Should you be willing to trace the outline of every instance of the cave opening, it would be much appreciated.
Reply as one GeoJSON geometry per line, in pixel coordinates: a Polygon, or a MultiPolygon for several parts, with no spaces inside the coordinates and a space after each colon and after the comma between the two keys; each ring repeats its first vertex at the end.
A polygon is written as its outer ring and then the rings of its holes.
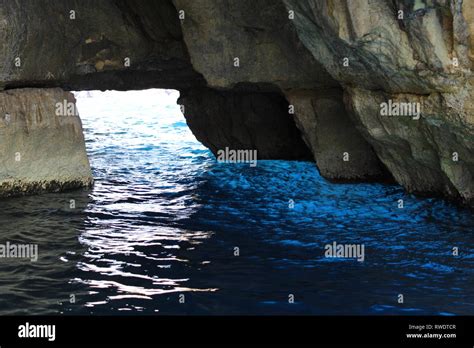
{"type": "Polygon", "coordinates": [[[177,102],[180,94],[177,90],[167,89],[149,89],[143,90],[117,91],[113,90],[103,91],[84,91],[74,92],[78,111],[83,124],[87,152],[95,181],[94,192],[105,190],[119,197],[132,197],[134,193],[153,192],[180,190],[174,179],[172,184],[168,179],[176,175],[185,177],[193,164],[198,165],[202,161],[213,161],[213,156],[193,135],[186,122],[181,107],[177,102]]]}
{"type": "MultiPolygon", "coordinates": [[[[295,121],[288,112],[289,106],[285,98],[278,93],[263,92],[253,93],[246,93],[239,90],[215,92],[207,89],[182,93],[173,89],[160,89],[154,88],[143,90],[86,90],[72,92],[76,99],[75,111],[82,120],[87,152],[96,183],[101,186],[106,176],[118,178],[131,182],[135,179],[152,187],[159,181],[163,179],[162,174],[166,167],[171,176],[176,171],[185,170],[207,163],[246,163],[255,168],[258,160],[294,160],[313,161],[311,152],[303,140],[295,121]]],[[[62,108],[67,111],[67,107],[60,104],[62,108]]]]}

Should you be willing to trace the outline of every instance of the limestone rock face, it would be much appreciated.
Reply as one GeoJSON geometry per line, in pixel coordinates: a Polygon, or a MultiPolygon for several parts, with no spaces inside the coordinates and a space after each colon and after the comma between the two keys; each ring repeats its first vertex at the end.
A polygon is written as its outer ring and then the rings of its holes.
{"type": "Polygon", "coordinates": [[[0,92],[0,197],[4,197],[50,191],[57,191],[90,186],[93,180],[86,152],[81,122],[79,116],[73,114],[75,104],[75,100],[73,95],[60,89],[17,89],[0,92]]]}
{"type": "MultiPolygon", "coordinates": [[[[289,101],[295,108],[295,119],[301,132],[312,152],[321,174],[326,178],[334,180],[357,180],[372,179],[382,176],[381,164],[371,148],[354,127],[346,112],[342,99],[342,92],[329,98],[326,89],[340,89],[339,85],[325,70],[322,63],[316,60],[298,37],[291,14],[281,1],[267,0],[174,0],[177,10],[184,11],[184,18],[181,22],[184,40],[188,48],[194,68],[204,76],[210,87],[231,89],[250,82],[270,90],[278,88],[287,96],[289,101]],[[321,109],[317,116],[311,105],[312,100],[317,100],[321,109]],[[352,160],[343,161],[344,151],[351,151],[352,160]]],[[[295,158],[287,155],[286,150],[279,154],[273,144],[269,137],[269,146],[274,147],[270,153],[261,140],[259,149],[262,154],[273,154],[274,158],[295,158]]],[[[196,115],[190,117],[187,111],[185,115],[192,130],[197,126],[196,115]]],[[[251,114],[256,120],[244,127],[269,119],[267,115],[251,114]]],[[[222,136],[223,130],[219,130],[214,138],[219,137],[221,145],[235,133],[222,136]]],[[[258,135],[258,139],[263,139],[269,132],[259,133],[266,128],[260,126],[251,132],[258,135]]],[[[242,117],[235,118],[232,124],[237,124],[242,117]]],[[[216,109],[212,113],[219,115],[224,113],[216,109]]],[[[216,101],[205,102],[202,95],[201,100],[205,103],[209,104],[216,101]]],[[[208,127],[206,131],[209,135],[211,131],[208,127]]],[[[215,92],[222,97],[222,93],[215,92]]],[[[280,115],[282,111],[274,113],[280,115]]]]}
{"type": "Polygon", "coordinates": [[[216,155],[220,149],[224,151],[226,147],[232,150],[257,150],[257,159],[282,159],[307,160],[311,159],[311,153],[304,143],[298,130],[288,111],[288,103],[282,94],[271,92],[248,91],[236,89],[225,91],[219,91],[209,88],[193,90],[180,98],[179,102],[184,105],[187,122],[197,139],[206,146],[216,155]]]}
{"type": "Polygon", "coordinates": [[[320,63],[315,60],[305,46],[301,45],[284,4],[280,1],[270,0],[174,0],[177,9],[184,11],[185,17],[181,24],[185,43],[189,50],[193,67],[204,76],[210,87],[229,88],[240,82],[247,83],[265,83],[274,84],[284,88],[309,88],[319,86],[337,86],[337,82],[333,80],[320,63]]]}
{"type": "Polygon", "coordinates": [[[192,67],[184,45],[177,13],[171,1],[137,0],[66,0],[62,1],[46,0],[40,2],[33,0],[16,1],[0,0],[0,87],[9,88],[20,87],[60,87],[73,90],[88,89],[113,89],[120,90],[163,87],[188,88],[193,85],[205,83],[192,67]]]}
{"type": "Polygon", "coordinates": [[[471,203],[474,195],[474,132],[473,119],[474,111],[473,96],[465,91],[457,93],[433,93],[427,96],[419,96],[411,94],[390,94],[354,88],[347,88],[346,102],[354,109],[355,120],[366,138],[373,146],[377,154],[398,182],[411,192],[426,194],[431,193],[471,203]],[[420,103],[421,109],[420,119],[416,120],[412,117],[380,116],[380,105],[388,100],[403,103],[420,103]]]}
{"type": "Polygon", "coordinates": [[[471,77],[472,59],[467,53],[472,50],[472,7],[460,1],[434,0],[426,1],[382,0],[378,1],[362,0],[354,1],[284,0],[287,8],[296,12],[294,23],[301,40],[314,56],[337,81],[370,90],[383,90],[393,93],[408,93],[425,94],[435,91],[452,91],[462,86],[471,77]]]}
{"type": "Polygon", "coordinates": [[[374,151],[361,135],[348,115],[342,96],[342,89],[336,88],[317,92],[311,90],[305,91],[288,92],[287,97],[294,108],[296,123],[302,134],[305,141],[313,154],[321,175],[328,179],[345,181],[349,180],[358,181],[382,179],[388,175],[380,163],[374,151]]]}
{"type": "Polygon", "coordinates": [[[473,161],[474,122],[473,117],[473,76],[471,70],[473,66],[474,9],[471,1],[451,1],[439,0],[425,1],[383,0],[374,2],[366,0],[350,1],[284,0],[288,9],[296,12],[294,23],[300,39],[313,55],[340,84],[345,91],[346,108],[354,123],[396,180],[409,191],[425,194],[436,194],[473,204],[473,161]],[[388,102],[396,104],[418,103],[420,107],[420,120],[404,116],[382,116],[381,105],[388,102]]]}

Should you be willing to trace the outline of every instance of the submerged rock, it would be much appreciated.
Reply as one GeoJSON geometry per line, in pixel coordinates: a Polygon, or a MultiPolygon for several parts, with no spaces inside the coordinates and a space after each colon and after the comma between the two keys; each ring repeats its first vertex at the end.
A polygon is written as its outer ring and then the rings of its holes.
{"type": "Polygon", "coordinates": [[[75,100],[73,95],[60,89],[28,89],[3,90],[0,95],[0,197],[5,197],[51,191],[55,192],[64,190],[90,186],[93,180],[90,167],[85,148],[84,138],[80,119],[75,110],[75,100]]]}

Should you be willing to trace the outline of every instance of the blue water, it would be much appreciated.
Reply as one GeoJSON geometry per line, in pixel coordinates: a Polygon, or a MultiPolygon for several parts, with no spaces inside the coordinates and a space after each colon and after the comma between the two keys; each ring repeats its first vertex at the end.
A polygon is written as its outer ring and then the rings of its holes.
{"type": "Polygon", "coordinates": [[[38,262],[22,260],[0,260],[0,314],[276,314],[440,314],[445,315],[474,314],[474,237],[472,212],[437,199],[416,198],[394,185],[370,184],[332,184],[321,178],[313,162],[259,161],[257,166],[217,163],[210,152],[194,139],[176,103],[177,92],[147,91],[143,92],[78,93],[78,107],[83,121],[87,148],[96,182],[93,190],[10,199],[0,202],[1,241],[19,241],[39,244],[38,262]],[[324,247],[334,242],[365,245],[365,259],[326,258],[324,247]],[[398,199],[404,199],[404,209],[398,209],[398,199]],[[453,247],[459,248],[459,256],[453,256],[453,247]],[[398,294],[403,294],[404,302],[398,303],[398,294]],[[75,200],[76,208],[70,208],[70,200],[75,200]],[[289,295],[294,295],[294,303],[289,303],[289,295]]]}

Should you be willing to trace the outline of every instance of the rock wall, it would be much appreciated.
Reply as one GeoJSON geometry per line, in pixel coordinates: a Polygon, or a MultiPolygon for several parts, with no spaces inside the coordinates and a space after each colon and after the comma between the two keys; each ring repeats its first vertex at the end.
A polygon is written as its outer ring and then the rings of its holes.
{"type": "Polygon", "coordinates": [[[18,89],[0,92],[0,197],[64,190],[90,186],[93,180],[84,144],[84,138],[80,118],[75,112],[75,100],[73,94],[57,89],[18,89]]]}
{"type": "Polygon", "coordinates": [[[223,150],[227,147],[233,150],[257,150],[257,159],[278,159],[309,160],[313,157],[304,143],[294,121],[288,112],[289,106],[284,96],[275,92],[260,92],[257,87],[254,91],[248,91],[249,87],[243,89],[237,88],[231,90],[219,91],[210,88],[196,89],[182,95],[179,102],[185,105],[185,112],[188,124],[198,140],[210,149],[216,156],[219,150],[223,150]]]}
{"type": "Polygon", "coordinates": [[[288,18],[288,13],[282,1],[268,0],[174,0],[177,9],[184,11],[185,18],[181,22],[183,37],[190,54],[193,67],[204,76],[209,86],[219,88],[231,88],[238,83],[263,83],[274,84],[282,88],[309,88],[339,85],[325,70],[322,64],[313,58],[311,54],[298,38],[296,30],[288,18]]]}
{"type": "Polygon", "coordinates": [[[294,24],[301,40],[314,56],[338,82],[370,90],[382,90],[393,93],[404,93],[425,94],[436,91],[441,92],[451,91],[463,87],[464,82],[471,77],[472,60],[468,57],[470,30],[467,20],[470,12],[462,1],[436,0],[411,1],[407,0],[382,0],[378,1],[362,0],[355,1],[284,0],[288,9],[295,12],[294,24]],[[458,65],[453,64],[453,58],[457,58],[458,65]]]}
{"type": "Polygon", "coordinates": [[[309,148],[322,176],[335,181],[385,180],[391,176],[411,192],[439,195],[473,204],[473,114],[474,6],[472,1],[452,0],[164,0],[110,0],[18,1],[0,0],[0,89],[14,90],[29,87],[47,88],[58,87],[64,90],[97,89],[138,89],[155,87],[180,89],[189,126],[199,140],[214,152],[223,147],[255,148],[263,158],[305,159],[309,148]],[[417,120],[409,115],[383,116],[382,105],[414,103],[420,107],[417,120]]]}
{"type": "MultiPolygon", "coordinates": [[[[316,59],[299,38],[289,12],[282,1],[266,0],[174,0],[177,9],[184,11],[185,16],[181,23],[184,40],[188,48],[194,68],[204,76],[210,87],[221,89],[232,89],[236,86],[247,86],[249,90],[256,85],[260,86],[259,91],[265,88],[270,91],[278,90],[286,96],[295,111],[291,114],[296,121],[304,139],[310,149],[322,175],[331,180],[351,181],[370,180],[387,177],[383,167],[370,146],[354,127],[345,110],[340,84],[328,74],[323,64],[316,59]],[[345,152],[350,152],[348,161],[344,160],[345,152]],[[311,106],[312,101],[317,101],[317,105],[311,106]],[[327,93],[334,89],[339,93],[327,93]],[[319,108],[315,114],[313,107],[319,108]]],[[[274,158],[294,158],[284,156],[287,150],[277,155],[276,150],[285,149],[281,146],[271,151],[274,158]]],[[[193,121],[188,123],[199,140],[209,135],[199,135],[199,130],[193,126],[197,123],[193,121]]],[[[221,110],[214,107],[212,119],[219,119],[225,113],[221,110]]],[[[269,119],[263,115],[259,119],[264,123],[269,119]]],[[[258,114],[253,113],[251,118],[259,118],[258,114]]],[[[285,146],[293,146],[291,139],[285,146]]],[[[262,138],[268,135],[263,133],[258,136],[262,138]]],[[[269,145],[275,143],[269,138],[269,145]]],[[[263,104],[259,110],[265,109],[263,104]]],[[[259,132],[260,127],[253,132],[259,132]]]]}
{"type": "Polygon", "coordinates": [[[349,116],[342,98],[343,92],[341,88],[332,88],[332,89],[316,91],[312,90],[288,92],[287,97],[295,109],[294,112],[296,123],[302,134],[305,141],[313,154],[321,175],[333,181],[359,181],[382,180],[387,179],[389,175],[384,167],[379,161],[371,147],[364,139],[349,116]]]}
{"type": "Polygon", "coordinates": [[[433,93],[429,95],[397,94],[393,95],[385,93],[354,88],[347,88],[347,102],[354,110],[355,120],[363,131],[364,135],[373,146],[377,154],[398,182],[411,192],[422,194],[434,194],[465,202],[471,201],[474,194],[474,129],[472,121],[473,110],[472,105],[472,96],[466,93],[433,93]],[[380,105],[388,100],[407,103],[420,103],[422,109],[419,121],[409,117],[400,118],[380,116],[380,105]]]}
{"type": "Polygon", "coordinates": [[[472,204],[474,192],[472,177],[474,172],[473,161],[474,129],[472,75],[474,26],[472,1],[441,0],[425,1],[393,1],[385,0],[374,2],[366,0],[348,1],[284,0],[288,10],[296,11],[294,23],[300,39],[313,55],[342,86],[345,91],[345,102],[350,114],[361,133],[397,181],[411,192],[441,195],[472,204]],[[418,120],[408,117],[387,117],[381,115],[381,103],[419,103],[420,115],[418,120]]]}
{"type": "Polygon", "coordinates": [[[20,1],[0,0],[0,87],[8,88],[25,87],[62,87],[70,90],[93,89],[114,89],[119,90],[170,87],[182,89],[205,83],[201,76],[195,72],[190,63],[188,53],[183,41],[177,12],[171,1],[135,0],[67,0],[63,1],[47,0],[42,1],[28,0],[20,1]]]}

